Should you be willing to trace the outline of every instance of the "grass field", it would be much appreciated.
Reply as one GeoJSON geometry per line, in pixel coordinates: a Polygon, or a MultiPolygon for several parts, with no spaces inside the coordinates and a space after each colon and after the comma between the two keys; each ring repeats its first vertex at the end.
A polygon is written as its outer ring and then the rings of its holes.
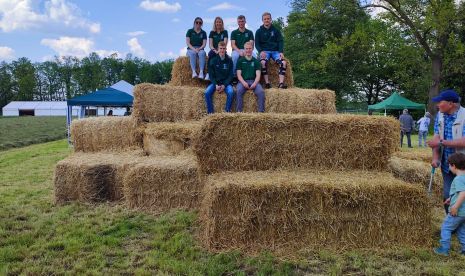
{"type": "MultiPolygon", "coordinates": [[[[174,275],[313,275],[460,275],[465,273],[465,259],[454,253],[449,258],[434,256],[430,248],[420,249],[377,250],[299,252],[299,258],[292,260],[279,259],[265,252],[257,256],[246,256],[240,252],[215,254],[204,251],[196,241],[197,217],[193,212],[175,212],[158,216],[133,211],[115,203],[104,203],[95,205],[74,203],[64,206],[54,206],[53,201],[53,170],[56,162],[71,153],[65,140],[52,142],[4,151],[0,154],[0,275],[35,274],[80,274],[97,275],[101,274],[174,275]]],[[[442,216],[441,208],[436,208],[434,241],[436,241],[442,216]]],[[[454,240],[454,250],[458,250],[457,240],[454,240]]]]}
{"type": "Polygon", "coordinates": [[[66,117],[31,116],[17,117],[4,117],[0,116],[0,151],[5,149],[21,147],[29,145],[62,139],[66,137],[66,117]]]}

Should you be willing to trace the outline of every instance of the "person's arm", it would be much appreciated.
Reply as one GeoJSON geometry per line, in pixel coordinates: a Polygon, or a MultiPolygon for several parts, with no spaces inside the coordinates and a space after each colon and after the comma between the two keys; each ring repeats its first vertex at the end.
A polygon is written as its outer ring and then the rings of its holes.
{"type": "Polygon", "coordinates": [[[238,69],[237,68],[236,72],[238,80],[244,87],[244,88],[249,89],[249,87],[247,83],[243,78],[241,74],[242,70],[238,69]]]}
{"type": "Polygon", "coordinates": [[[236,51],[237,51],[241,50],[236,46],[236,41],[232,39],[231,40],[231,48],[236,51]]]}
{"type": "Polygon", "coordinates": [[[228,58],[228,65],[229,70],[227,78],[223,81],[223,83],[225,86],[225,87],[231,84],[231,83],[233,79],[233,63],[231,58],[228,58]]]}
{"type": "Polygon", "coordinates": [[[217,83],[216,77],[215,66],[213,64],[213,62],[215,58],[212,58],[212,60],[208,62],[208,71],[211,84],[214,84],[216,87],[217,83]]]}
{"type": "Polygon", "coordinates": [[[259,82],[260,80],[261,75],[259,74],[261,74],[261,70],[256,70],[256,75],[255,79],[250,88],[252,89],[256,89],[255,88],[259,82]]]}
{"type": "Polygon", "coordinates": [[[432,139],[432,140],[427,141],[427,145],[432,148],[433,154],[431,165],[435,168],[439,167],[440,162],[441,160],[439,142],[440,144],[439,125],[439,115],[437,115],[435,119],[434,128],[434,135],[432,139]]]}
{"type": "Polygon", "coordinates": [[[224,40],[223,40],[227,46],[228,40],[228,33],[225,29],[224,34],[224,40]]]}
{"type": "Polygon", "coordinates": [[[277,39],[278,45],[278,50],[280,54],[280,59],[284,59],[284,53],[283,55],[284,45],[284,40],[282,35],[280,31],[276,29],[276,31],[278,35],[277,39]]]}
{"type": "Polygon", "coordinates": [[[213,38],[209,38],[209,48],[215,52],[216,52],[216,50],[213,46],[213,38]]]}
{"type": "Polygon", "coordinates": [[[454,205],[450,207],[450,214],[453,216],[457,216],[458,210],[461,206],[465,199],[465,191],[460,191],[457,200],[454,205]]]}
{"type": "Polygon", "coordinates": [[[260,44],[260,38],[259,40],[260,34],[260,29],[258,29],[255,34],[255,46],[259,54],[260,55],[262,51],[262,48],[260,44]]]}
{"type": "Polygon", "coordinates": [[[199,49],[200,50],[202,50],[206,47],[207,39],[204,39],[202,45],[199,49]]]}
{"type": "Polygon", "coordinates": [[[188,48],[188,50],[191,49],[189,50],[194,50],[194,48],[191,44],[190,41],[190,37],[186,37],[186,44],[188,48]]]}

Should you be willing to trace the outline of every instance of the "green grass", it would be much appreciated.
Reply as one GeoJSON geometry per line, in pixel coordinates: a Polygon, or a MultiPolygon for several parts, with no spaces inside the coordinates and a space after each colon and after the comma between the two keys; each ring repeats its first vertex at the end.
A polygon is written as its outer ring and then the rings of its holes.
{"type": "MultiPolygon", "coordinates": [[[[465,271],[465,261],[454,252],[450,258],[439,257],[432,254],[430,249],[370,250],[358,250],[342,252],[324,251],[299,252],[300,257],[292,260],[284,260],[266,252],[256,256],[247,256],[238,251],[219,254],[210,253],[204,250],[196,240],[195,235],[198,228],[197,215],[191,212],[174,212],[158,216],[133,211],[113,202],[93,205],[75,203],[57,207],[53,203],[53,170],[56,162],[70,153],[65,140],[52,142],[4,151],[0,155],[0,275],[35,274],[81,274],[98,275],[102,274],[175,275],[303,275],[311,274],[329,275],[459,275],[465,271]]],[[[434,240],[438,238],[439,225],[436,225],[434,240]]],[[[458,242],[454,239],[455,251],[458,242]]],[[[443,217],[439,209],[438,216],[443,217]]]]}
{"type": "Polygon", "coordinates": [[[55,117],[41,116],[36,117],[32,116],[16,117],[4,117],[0,116],[0,150],[5,150],[5,149],[21,147],[29,145],[62,139],[66,137],[66,117],[55,117]]]}

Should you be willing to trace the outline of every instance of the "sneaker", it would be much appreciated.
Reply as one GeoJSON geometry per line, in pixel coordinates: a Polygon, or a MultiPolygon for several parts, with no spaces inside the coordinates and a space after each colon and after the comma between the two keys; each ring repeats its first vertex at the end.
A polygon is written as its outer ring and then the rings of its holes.
{"type": "Polygon", "coordinates": [[[279,83],[278,88],[283,89],[287,89],[288,88],[287,85],[286,85],[283,83],[279,83]]]}
{"type": "Polygon", "coordinates": [[[265,83],[265,89],[270,89],[271,87],[271,83],[265,83]]]}
{"type": "Polygon", "coordinates": [[[439,248],[434,248],[433,252],[438,255],[445,256],[449,256],[449,254],[448,250],[443,249],[442,247],[437,247],[439,248]]]}
{"type": "Polygon", "coordinates": [[[192,78],[198,78],[198,76],[196,72],[193,72],[192,74],[192,78]]]}
{"type": "Polygon", "coordinates": [[[233,86],[234,85],[237,85],[238,84],[238,80],[237,77],[234,77],[232,81],[233,86]]]}
{"type": "Polygon", "coordinates": [[[204,79],[207,80],[211,80],[209,78],[209,74],[207,73],[204,79]]]}
{"type": "Polygon", "coordinates": [[[200,72],[198,76],[200,80],[201,79],[204,79],[204,75],[203,72],[200,72]]]}

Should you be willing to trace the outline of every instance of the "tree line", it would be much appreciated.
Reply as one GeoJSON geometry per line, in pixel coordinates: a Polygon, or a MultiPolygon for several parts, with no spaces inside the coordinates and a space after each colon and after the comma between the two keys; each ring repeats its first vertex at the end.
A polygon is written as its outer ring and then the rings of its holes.
{"type": "Polygon", "coordinates": [[[75,57],[56,57],[50,61],[33,63],[28,59],[23,57],[8,63],[4,61],[0,63],[0,108],[12,101],[62,101],[68,99],[110,86],[119,81],[124,80],[133,85],[145,82],[163,84],[168,82],[171,78],[172,60],[152,63],[146,60],[128,55],[123,59],[114,55],[102,58],[95,52],[86,57],[79,59],[75,57]]]}
{"type": "Polygon", "coordinates": [[[395,91],[403,92],[406,97],[417,102],[428,104],[430,111],[435,111],[430,99],[439,93],[440,89],[453,88],[461,94],[463,100],[465,93],[465,1],[443,0],[420,1],[416,0],[381,0],[377,1],[357,0],[291,0],[290,4],[292,8],[287,21],[287,25],[282,24],[285,40],[285,55],[291,60],[296,86],[313,88],[328,88],[336,91],[338,108],[359,103],[366,105],[377,103],[395,91]],[[369,10],[374,8],[378,9],[378,15],[374,16],[369,10]]]}

